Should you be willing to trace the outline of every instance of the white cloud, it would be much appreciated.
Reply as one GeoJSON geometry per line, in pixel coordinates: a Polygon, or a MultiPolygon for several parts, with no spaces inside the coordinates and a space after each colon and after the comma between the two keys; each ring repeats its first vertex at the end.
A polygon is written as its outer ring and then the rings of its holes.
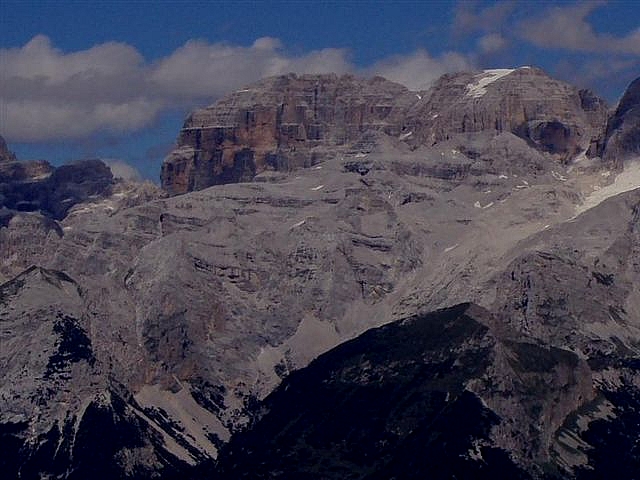
{"type": "Polygon", "coordinates": [[[505,1],[497,2],[482,9],[479,4],[468,1],[461,1],[456,6],[454,20],[452,26],[452,34],[459,36],[464,36],[473,34],[479,32],[495,32],[500,30],[504,27],[505,23],[518,5],[515,1],[505,1]]]}
{"type": "Polygon", "coordinates": [[[139,171],[134,167],[128,163],[122,160],[118,159],[102,159],[105,164],[111,169],[114,178],[119,178],[128,181],[139,181],[142,177],[139,171]]]}
{"type": "Polygon", "coordinates": [[[445,72],[471,68],[467,57],[454,53],[448,53],[436,58],[422,49],[408,55],[388,58],[368,68],[358,69],[349,61],[349,53],[346,49],[327,48],[296,55],[288,53],[279,40],[271,37],[258,38],[250,47],[194,40],[188,42],[165,57],[148,63],[135,48],[127,44],[111,42],[74,52],[64,52],[54,47],[47,36],[38,35],[22,47],[0,50],[0,132],[9,142],[33,142],[84,138],[97,132],[132,132],[148,126],[166,109],[178,107],[185,108],[213,101],[226,93],[267,76],[290,73],[359,73],[367,75],[378,74],[416,89],[425,87],[445,72]]]}
{"type": "Polygon", "coordinates": [[[135,131],[149,124],[161,110],[163,104],[140,98],[117,104],[109,104],[101,103],[94,105],[60,103],[54,99],[35,101],[22,100],[18,101],[3,101],[0,125],[0,134],[9,141],[20,142],[34,142],[50,140],[60,140],[82,138],[101,130],[120,132],[135,131]]]}
{"type": "Polygon", "coordinates": [[[377,63],[369,70],[374,73],[396,82],[401,83],[413,90],[426,89],[438,78],[445,73],[450,72],[469,70],[473,69],[473,64],[469,58],[460,54],[453,52],[446,53],[437,58],[432,57],[426,50],[419,50],[411,54],[402,56],[395,56],[377,63]]]}
{"type": "Polygon", "coordinates": [[[151,80],[164,94],[177,97],[217,97],[243,85],[264,77],[289,73],[316,73],[333,72],[342,73],[354,69],[347,60],[347,51],[339,49],[326,49],[313,51],[301,56],[288,56],[283,52],[281,43],[276,39],[265,37],[256,40],[251,47],[234,46],[216,43],[212,44],[202,41],[190,41],[152,67],[151,80]]]}
{"type": "Polygon", "coordinates": [[[501,35],[496,33],[492,33],[483,36],[479,38],[478,43],[478,48],[482,54],[490,54],[498,52],[504,49],[507,45],[505,38],[501,35]]]}
{"type": "Polygon", "coordinates": [[[41,79],[49,85],[60,84],[74,77],[87,77],[107,75],[119,75],[128,74],[139,69],[143,62],[143,58],[133,47],[120,43],[111,42],[95,46],[86,50],[66,54],[52,46],[49,38],[43,35],[37,35],[22,47],[1,50],[3,68],[8,76],[31,79],[41,79]]]}
{"type": "Polygon", "coordinates": [[[520,26],[519,30],[523,38],[537,46],[580,52],[610,53],[619,54],[640,55],[640,27],[624,36],[615,36],[608,34],[596,32],[587,19],[588,15],[605,3],[602,2],[590,2],[549,8],[539,17],[524,21],[520,26]]]}

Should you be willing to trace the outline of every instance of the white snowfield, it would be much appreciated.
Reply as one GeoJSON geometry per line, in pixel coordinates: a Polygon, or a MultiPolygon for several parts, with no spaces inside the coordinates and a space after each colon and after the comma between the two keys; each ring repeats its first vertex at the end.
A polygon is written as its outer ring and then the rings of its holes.
{"type": "Polygon", "coordinates": [[[467,85],[466,90],[466,95],[475,98],[479,98],[483,96],[487,93],[486,87],[497,80],[506,76],[513,72],[516,69],[492,69],[486,70],[474,77],[475,82],[467,85]]]}
{"type": "Polygon", "coordinates": [[[585,198],[584,202],[576,207],[576,215],[577,215],[598,205],[608,198],[624,192],[630,191],[640,187],[640,157],[631,161],[627,161],[622,172],[614,179],[613,183],[595,190],[585,198]]]}

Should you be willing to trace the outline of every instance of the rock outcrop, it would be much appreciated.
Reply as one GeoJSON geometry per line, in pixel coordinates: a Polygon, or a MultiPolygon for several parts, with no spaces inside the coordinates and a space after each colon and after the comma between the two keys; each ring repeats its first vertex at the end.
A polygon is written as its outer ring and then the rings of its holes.
{"type": "Polygon", "coordinates": [[[620,101],[614,113],[608,122],[604,142],[604,146],[602,154],[604,159],[610,162],[617,163],[619,167],[626,158],[640,156],[640,76],[630,84],[620,101]]]}
{"type": "Polygon", "coordinates": [[[14,157],[0,163],[0,222],[5,225],[15,212],[39,212],[58,221],[63,218],[72,206],[92,198],[109,196],[114,180],[110,169],[101,160],[90,160],[78,161],[55,168],[45,161],[18,161],[14,157]]]}
{"type": "Polygon", "coordinates": [[[483,132],[512,133],[524,139],[538,150],[564,163],[584,151],[594,154],[606,121],[607,111],[605,103],[589,91],[581,90],[551,78],[538,69],[524,67],[513,70],[488,70],[483,72],[445,75],[428,92],[411,92],[401,86],[377,77],[370,80],[360,80],[351,76],[317,75],[273,77],[236,92],[211,106],[193,113],[185,123],[178,139],[178,147],[164,160],[161,176],[163,188],[173,196],[213,185],[249,181],[266,169],[287,171],[311,166],[332,156],[350,153],[369,153],[384,136],[404,142],[412,148],[432,146],[461,134],[483,132]]]}
{"type": "Polygon", "coordinates": [[[121,478],[125,473],[133,477],[177,474],[189,466],[178,458],[182,447],[176,446],[173,452],[165,450],[160,436],[145,420],[145,412],[131,403],[121,385],[112,379],[100,358],[100,348],[90,330],[96,316],[86,311],[83,289],[71,278],[62,272],[35,267],[31,267],[0,287],[0,374],[3,379],[0,389],[0,437],[2,474],[6,478],[41,478],[98,479],[121,478]],[[149,458],[149,462],[140,462],[140,457],[149,458]]]}

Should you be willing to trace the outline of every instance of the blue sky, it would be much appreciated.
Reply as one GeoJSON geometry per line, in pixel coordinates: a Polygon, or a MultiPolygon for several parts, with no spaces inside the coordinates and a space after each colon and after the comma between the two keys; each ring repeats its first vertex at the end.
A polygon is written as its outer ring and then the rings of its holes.
{"type": "Polygon", "coordinates": [[[193,108],[210,104],[224,94],[267,75],[294,72],[348,72],[364,76],[380,74],[413,88],[425,88],[440,75],[449,71],[529,65],[543,67],[550,75],[596,91],[614,105],[626,85],[640,74],[640,1],[587,2],[355,1],[237,1],[233,2],[177,1],[4,1],[0,2],[0,132],[20,159],[43,158],[57,164],[73,159],[97,157],[126,162],[136,167],[144,177],[157,181],[161,160],[171,147],[186,115],[193,108]]]}

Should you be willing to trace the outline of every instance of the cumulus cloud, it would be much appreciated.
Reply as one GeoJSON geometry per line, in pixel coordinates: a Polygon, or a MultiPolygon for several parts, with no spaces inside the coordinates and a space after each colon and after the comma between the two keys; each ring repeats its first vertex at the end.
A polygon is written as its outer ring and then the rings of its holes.
{"type": "Polygon", "coordinates": [[[165,109],[189,107],[210,102],[228,92],[266,76],[290,73],[343,73],[380,74],[415,89],[427,87],[435,78],[446,72],[470,68],[470,61],[457,53],[447,53],[435,59],[423,49],[408,55],[391,57],[368,68],[358,69],[351,63],[347,49],[326,48],[295,55],[288,53],[278,38],[260,37],[250,47],[194,40],[188,42],[165,57],[149,63],[134,47],[123,43],[109,42],[80,51],[64,52],[54,46],[48,36],[38,35],[21,47],[0,50],[0,133],[11,142],[33,142],[84,138],[98,132],[122,133],[135,131],[149,126],[165,109]]]}
{"type": "Polygon", "coordinates": [[[34,141],[83,137],[99,130],[126,131],[138,129],[148,124],[159,112],[163,106],[163,100],[144,95],[146,70],[143,57],[132,47],[125,44],[109,42],[78,52],[65,53],[55,48],[47,37],[39,34],[21,48],[0,49],[0,60],[2,67],[0,86],[0,132],[12,141],[34,141]]]}
{"type": "Polygon", "coordinates": [[[497,2],[494,4],[481,9],[478,3],[467,1],[457,3],[452,28],[453,36],[465,36],[477,33],[495,32],[500,30],[504,25],[506,21],[516,8],[517,4],[513,1],[497,2]]]}
{"type": "Polygon", "coordinates": [[[481,36],[478,41],[478,46],[480,53],[484,55],[488,54],[492,54],[500,51],[507,47],[507,42],[505,38],[500,34],[496,33],[492,33],[481,36]]]}
{"type": "Polygon", "coordinates": [[[118,178],[127,181],[137,181],[141,180],[142,176],[138,170],[134,167],[128,163],[122,160],[118,159],[103,159],[106,165],[110,168],[114,178],[118,178]]]}
{"type": "Polygon", "coordinates": [[[278,38],[261,37],[248,47],[192,40],[157,62],[147,62],[135,48],[127,44],[111,42],[74,52],[64,52],[54,47],[48,37],[39,34],[22,47],[0,50],[0,133],[10,141],[29,142],[82,138],[98,131],[131,132],[148,126],[166,109],[211,101],[234,89],[263,77],[291,72],[302,73],[342,72],[354,71],[344,49],[321,49],[298,55],[287,54],[278,38]]]}
{"type": "Polygon", "coordinates": [[[153,120],[162,108],[162,102],[141,98],[119,103],[99,103],[92,105],[81,103],[65,103],[54,99],[6,101],[3,106],[3,116],[0,130],[2,135],[11,141],[32,142],[47,140],[59,140],[81,138],[101,130],[116,132],[134,131],[143,128],[153,120]]]}
{"type": "Polygon", "coordinates": [[[2,56],[3,66],[10,75],[20,78],[35,79],[41,79],[50,84],[60,84],[74,77],[85,78],[95,76],[128,74],[138,69],[143,62],[143,58],[135,48],[122,43],[110,42],[92,47],[86,50],[66,54],[53,47],[49,38],[43,35],[37,35],[21,48],[2,49],[2,56]]]}
{"type": "Polygon", "coordinates": [[[283,52],[281,43],[276,39],[266,37],[256,40],[250,48],[217,43],[211,44],[204,41],[190,41],[159,62],[151,68],[150,82],[164,95],[187,98],[200,97],[214,97],[219,96],[241,85],[258,80],[263,77],[293,72],[304,73],[346,72],[354,69],[347,60],[347,51],[340,49],[326,49],[313,51],[301,56],[290,56],[283,52]]]}
{"type": "Polygon", "coordinates": [[[411,54],[402,56],[395,56],[377,63],[371,67],[370,71],[393,81],[403,84],[413,90],[427,89],[443,73],[467,70],[474,68],[470,59],[460,54],[452,52],[446,53],[437,58],[433,57],[425,50],[419,50],[411,54]]]}
{"type": "Polygon", "coordinates": [[[549,8],[538,17],[522,22],[519,29],[523,38],[539,47],[559,49],[580,52],[607,53],[630,55],[640,55],[640,27],[624,36],[615,36],[608,34],[596,32],[587,17],[595,10],[603,6],[605,2],[587,2],[549,8]]]}

